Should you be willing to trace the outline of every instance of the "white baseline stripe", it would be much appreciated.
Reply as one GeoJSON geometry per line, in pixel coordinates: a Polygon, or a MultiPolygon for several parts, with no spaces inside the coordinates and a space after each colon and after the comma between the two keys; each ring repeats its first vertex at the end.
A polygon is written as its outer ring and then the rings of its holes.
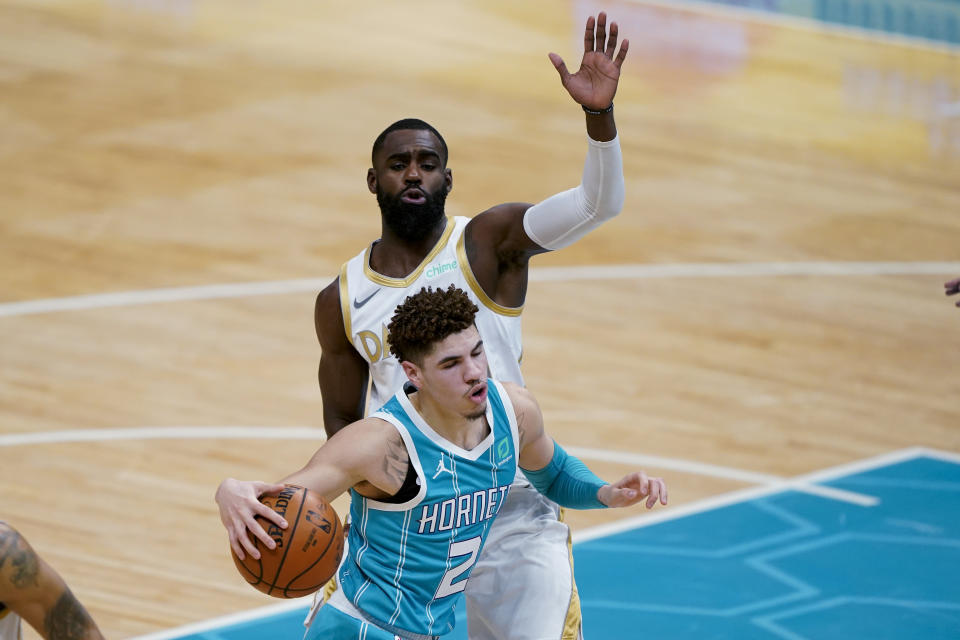
{"type": "MultiPolygon", "coordinates": [[[[960,271],[960,262],[769,262],[761,263],[627,264],[623,265],[530,268],[530,280],[536,282],[632,279],[803,276],[953,275],[960,271]]],[[[316,293],[333,281],[331,277],[196,286],[107,293],[0,303],[0,317],[6,317],[64,311],[74,311],[148,304],[301,293],[316,293]]]]}

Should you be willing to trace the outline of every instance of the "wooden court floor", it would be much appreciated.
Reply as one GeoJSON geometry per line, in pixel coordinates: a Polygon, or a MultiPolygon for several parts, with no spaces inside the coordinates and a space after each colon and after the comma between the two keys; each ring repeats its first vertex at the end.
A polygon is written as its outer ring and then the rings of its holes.
{"type": "MultiPolygon", "coordinates": [[[[572,248],[535,259],[525,316],[525,372],[558,441],[601,451],[589,464],[609,479],[627,470],[610,452],[662,457],[673,508],[749,485],[749,477],[789,477],[915,445],[960,452],[960,311],[943,294],[942,282],[960,273],[960,53],[750,19],[724,12],[624,1],[327,2],[244,0],[0,0],[0,518],[17,526],[63,574],[111,639],[134,637],[274,602],[243,584],[231,563],[212,495],[223,477],[274,479],[303,464],[320,441],[287,428],[320,428],[311,283],[332,279],[339,265],[378,235],[380,217],[364,182],[372,139],[400,117],[418,116],[438,126],[450,146],[455,188],[448,201],[450,214],[471,215],[501,201],[536,201],[578,183],[585,148],[582,114],[561,89],[546,53],[556,50],[575,66],[584,16],[605,8],[632,42],[616,103],[627,181],[627,204],[621,216],[572,248]],[[231,297],[212,297],[206,285],[238,284],[231,297]],[[145,302],[139,293],[174,288],[163,301],[145,302]],[[694,472],[697,462],[730,471],[694,472]]],[[[570,514],[577,531],[636,512],[570,514]]]]}

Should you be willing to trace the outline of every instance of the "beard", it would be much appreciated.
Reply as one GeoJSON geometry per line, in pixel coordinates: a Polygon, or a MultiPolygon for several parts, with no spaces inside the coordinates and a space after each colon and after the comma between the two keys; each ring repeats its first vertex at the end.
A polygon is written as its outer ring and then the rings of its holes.
{"type": "Polygon", "coordinates": [[[426,201],[422,204],[413,204],[402,201],[399,193],[392,197],[383,192],[378,183],[376,195],[385,225],[400,238],[409,242],[416,242],[428,236],[444,218],[444,210],[447,191],[442,188],[435,193],[429,193],[421,187],[426,201]]]}
{"type": "Polygon", "coordinates": [[[481,419],[485,417],[486,413],[486,402],[482,407],[471,413],[466,414],[464,417],[468,420],[473,421],[481,419]]]}

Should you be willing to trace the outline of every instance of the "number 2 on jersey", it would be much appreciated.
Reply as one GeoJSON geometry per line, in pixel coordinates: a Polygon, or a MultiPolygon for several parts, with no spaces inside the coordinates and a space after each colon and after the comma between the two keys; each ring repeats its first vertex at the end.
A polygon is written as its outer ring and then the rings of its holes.
{"type": "Polygon", "coordinates": [[[466,578],[454,584],[453,580],[468,570],[475,564],[482,541],[481,536],[451,543],[449,549],[448,560],[468,555],[471,556],[458,565],[448,570],[442,579],[434,598],[438,599],[461,592],[465,589],[467,582],[466,578]]]}

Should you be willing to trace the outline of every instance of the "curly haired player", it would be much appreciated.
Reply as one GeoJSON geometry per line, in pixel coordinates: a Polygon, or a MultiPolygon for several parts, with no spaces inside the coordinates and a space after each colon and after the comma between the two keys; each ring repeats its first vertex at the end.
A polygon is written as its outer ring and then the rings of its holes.
{"type": "MultiPolygon", "coordinates": [[[[329,501],[349,490],[351,497],[348,554],[337,574],[339,587],[313,620],[305,639],[346,638],[430,640],[454,630],[454,613],[495,519],[507,503],[517,469],[522,469],[535,489],[561,505],[581,509],[630,506],[645,500],[647,509],[667,501],[667,489],[661,478],[649,478],[641,471],[630,473],[614,484],[604,483],[575,458],[567,454],[544,430],[542,414],[533,396],[521,386],[490,380],[483,341],[473,320],[478,309],[465,292],[452,286],[445,290],[423,289],[400,305],[390,323],[387,337],[413,389],[398,391],[379,411],[338,431],[313,456],[306,466],[282,480],[317,492],[329,501]]],[[[260,525],[226,522],[232,546],[239,554],[260,525]]],[[[236,481],[228,478],[218,488],[218,498],[229,496],[236,481]]],[[[255,483],[268,492],[284,486],[255,483]]]]}

